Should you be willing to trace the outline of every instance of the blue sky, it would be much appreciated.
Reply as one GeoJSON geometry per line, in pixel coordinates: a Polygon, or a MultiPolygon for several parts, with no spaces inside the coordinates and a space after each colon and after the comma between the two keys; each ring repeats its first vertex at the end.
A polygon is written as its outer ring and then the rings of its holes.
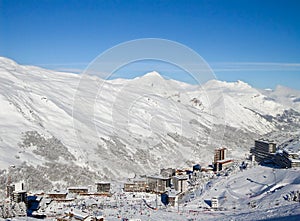
{"type": "Polygon", "coordinates": [[[58,0],[0,0],[0,55],[13,59],[22,64],[36,65],[52,69],[76,71],[83,68],[98,55],[104,51],[122,42],[142,38],[162,38],[176,41],[191,48],[201,55],[212,67],[218,79],[230,81],[242,80],[260,88],[274,88],[278,83],[300,90],[300,0],[221,0],[211,1],[207,0],[187,1],[144,1],[58,0]]]}

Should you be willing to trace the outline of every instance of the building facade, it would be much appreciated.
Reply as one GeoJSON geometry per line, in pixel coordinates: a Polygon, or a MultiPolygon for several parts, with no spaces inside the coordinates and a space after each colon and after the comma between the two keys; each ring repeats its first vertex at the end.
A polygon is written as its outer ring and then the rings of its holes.
{"type": "Polygon", "coordinates": [[[13,195],[12,200],[12,201],[16,203],[25,202],[26,204],[27,200],[27,192],[24,190],[20,191],[14,191],[12,197],[13,195]]]}
{"type": "Polygon", "coordinates": [[[299,152],[294,152],[293,150],[285,149],[280,153],[278,153],[277,152],[275,160],[276,159],[275,163],[283,168],[293,168],[300,167],[300,158],[299,152]]]}
{"type": "Polygon", "coordinates": [[[148,184],[147,186],[147,181],[145,180],[133,180],[133,181],[125,183],[124,186],[124,191],[127,192],[146,192],[147,190],[148,184]]]}
{"type": "Polygon", "coordinates": [[[97,188],[97,192],[100,193],[110,193],[110,189],[111,185],[109,182],[99,182],[97,183],[96,184],[97,188]]]}
{"type": "Polygon", "coordinates": [[[151,192],[162,193],[166,192],[167,188],[171,187],[171,179],[170,177],[154,176],[149,176],[148,178],[147,176],[148,190],[151,192]]]}
{"type": "Polygon", "coordinates": [[[220,160],[223,160],[227,158],[227,148],[223,147],[221,148],[219,148],[215,149],[214,158],[214,163],[215,163],[220,160]]]}
{"type": "Polygon", "coordinates": [[[232,159],[223,159],[225,160],[220,160],[215,163],[214,167],[215,171],[218,171],[216,172],[224,170],[232,166],[234,162],[234,160],[232,159]]]}
{"type": "Polygon", "coordinates": [[[255,140],[255,145],[251,150],[250,152],[255,156],[255,160],[258,162],[262,163],[263,162],[274,161],[275,159],[276,148],[276,144],[274,141],[262,140],[255,140]]]}
{"type": "Polygon", "coordinates": [[[188,177],[186,176],[174,176],[173,178],[172,176],[172,181],[175,191],[182,192],[184,192],[188,190],[188,177]]]}
{"type": "Polygon", "coordinates": [[[69,187],[68,190],[69,193],[80,194],[88,193],[89,191],[90,190],[86,187],[69,187]]]}
{"type": "Polygon", "coordinates": [[[213,197],[211,200],[211,206],[213,209],[217,209],[219,206],[218,198],[217,197],[213,197]]]}

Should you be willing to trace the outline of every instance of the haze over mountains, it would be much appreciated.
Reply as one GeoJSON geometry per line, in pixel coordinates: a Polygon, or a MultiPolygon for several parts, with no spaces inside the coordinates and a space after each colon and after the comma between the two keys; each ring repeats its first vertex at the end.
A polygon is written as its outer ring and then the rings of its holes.
{"type": "Polygon", "coordinates": [[[155,71],[134,79],[103,80],[94,76],[88,77],[90,85],[76,97],[77,89],[81,76],[76,74],[57,72],[36,67],[20,65],[11,60],[0,57],[0,66],[0,183],[5,182],[8,167],[13,179],[17,180],[26,179],[32,189],[50,189],[56,186],[89,184],[102,179],[118,179],[130,177],[148,172],[156,172],[161,168],[168,167],[189,166],[193,163],[207,164],[212,161],[214,147],[227,145],[233,158],[243,157],[253,144],[253,140],[264,134],[281,131],[285,133],[300,127],[300,92],[279,85],[275,90],[258,90],[243,82],[224,82],[212,80],[201,86],[191,85],[173,80],[167,80],[155,71]],[[93,116],[87,116],[86,109],[92,107],[93,116]],[[89,104],[80,106],[80,99],[89,104]]]}

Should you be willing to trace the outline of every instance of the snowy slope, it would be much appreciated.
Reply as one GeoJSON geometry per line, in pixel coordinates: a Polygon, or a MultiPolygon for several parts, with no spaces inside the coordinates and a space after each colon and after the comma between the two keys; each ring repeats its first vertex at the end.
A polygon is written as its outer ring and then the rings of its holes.
{"type": "Polygon", "coordinates": [[[300,93],[299,91],[283,86],[279,85],[274,89],[276,90],[266,90],[262,91],[262,92],[275,101],[284,105],[288,107],[294,108],[295,110],[300,111],[300,93]]]}
{"type": "Polygon", "coordinates": [[[219,211],[208,213],[206,217],[199,215],[196,219],[203,220],[220,220],[262,220],[276,218],[279,220],[289,220],[289,215],[292,221],[295,216],[299,218],[299,202],[291,201],[287,200],[288,195],[298,190],[300,186],[299,174],[299,170],[291,169],[279,169],[261,166],[255,166],[242,171],[236,171],[228,177],[221,176],[211,181],[209,185],[205,185],[203,189],[200,197],[196,197],[191,203],[189,203],[186,209],[195,210],[199,210],[199,208],[206,208],[211,206],[207,204],[213,196],[219,198],[219,206],[223,211],[219,211]]]}
{"type": "Polygon", "coordinates": [[[76,97],[81,76],[74,74],[57,72],[30,66],[22,66],[6,58],[0,58],[0,167],[5,169],[12,165],[23,165],[10,170],[15,179],[32,176],[32,182],[36,182],[35,188],[50,188],[53,183],[60,185],[89,183],[96,179],[117,179],[156,171],[160,168],[172,166],[172,167],[187,166],[195,162],[210,163],[213,157],[213,148],[223,145],[229,146],[234,157],[243,156],[252,144],[252,140],[263,134],[278,130],[290,120],[298,117],[297,113],[292,112],[285,106],[243,82],[230,83],[213,80],[201,86],[197,86],[163,78],[156,71],[131,80],[119,79],[105,81],[94,76],[86,77],[87,85],[80,92],[81,97],[76,97]],[[42,174],[42,179],[36,180],[33,173],[42,174]],[[86,114],[92,109],[92,116],[86,114]]]}

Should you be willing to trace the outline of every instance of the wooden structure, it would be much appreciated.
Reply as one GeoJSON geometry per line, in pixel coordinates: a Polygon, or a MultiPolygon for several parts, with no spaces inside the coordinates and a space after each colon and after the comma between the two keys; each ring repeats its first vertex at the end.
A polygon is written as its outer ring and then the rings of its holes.
{"type": "Polygon", "coordinates": [[[69,193],[79,194],[83,194],[88,193],[89,189],[86,187],[69,187],[68,190],[69,193]]]}
{"type": "Polygon", "coordinates": [[[96,183],[97,189],[97,193],[104,193],[108,194],[110,193],[110,189],[111,185],[109,182],[98,182],[96,183]]]}
{"type": "Polygon", "coordinates": [[[51,193],[47,193],[47,196],[53,200],[66,200],[67,194],[67,192],[49,192],[51,193]]]}

